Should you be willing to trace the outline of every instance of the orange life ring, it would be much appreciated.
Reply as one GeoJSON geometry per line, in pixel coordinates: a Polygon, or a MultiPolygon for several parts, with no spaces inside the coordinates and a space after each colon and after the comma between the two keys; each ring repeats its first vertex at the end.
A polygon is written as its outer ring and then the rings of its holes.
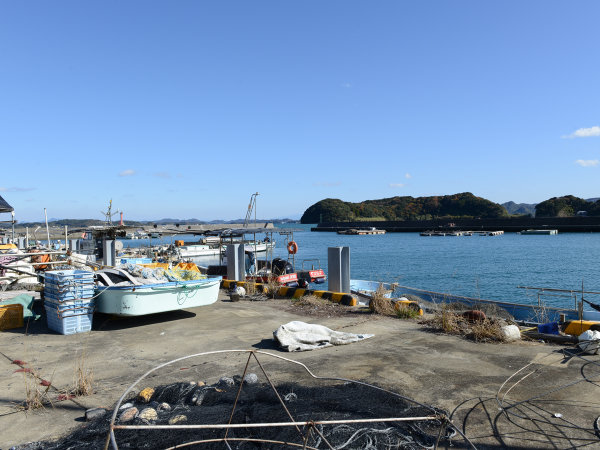
{"type": "Polygon", "coordinates": [[[291,254],[296,254],[298,250],[298,246],[296,242],[294,241],[290,241],[287,246],[288,253],[291,254]]]}

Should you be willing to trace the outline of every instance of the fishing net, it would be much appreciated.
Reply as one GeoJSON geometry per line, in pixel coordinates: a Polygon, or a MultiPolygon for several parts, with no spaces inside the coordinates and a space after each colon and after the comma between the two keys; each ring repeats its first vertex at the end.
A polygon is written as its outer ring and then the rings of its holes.
{"type": "MultiPolygon", "coordinates": [[[[346,449],[418,449],[435,447],[436,443],[448,446],[455,430],[448,421],[445,412],[375,385],[343,379],[316,376],[302,363],[262,351],[229,350],[202,353],[177,359],[153,368],[128,389],[119,403],[113,430],[115,442],[119,448],[162,449],[192,443],[187,448],[210,449],[272,449],[279,448],[346,449]],[[156,383],[152,388],[146,383],[151,379],[176,381],[156,383]],[[205,381],[181,381],[182,369],[188,378],[205,381]],[[167,424],[178,428],[164,428],[167,424]]],[[[32,443],[18,448],[23,450],[103,449],[111,426],[112,410],[55,442],[32,443]]],[[[328,364],[321,364],[324,371],[328,364]]]]}
{"type": "MultiPolygon", "coordinates": [[[[295,383],[287,383],[276,386],[281,399],[268,383],[258,383],[249,385],[245,383],[236,404],[231,423],[240,424],[290,422],[290,418],[282,406],[284,404],[295,421],[347,421],[343,423],[277,427],[243,428],[230,429],[227,433],[229,449],[266,449],[285,448],[284,443],[295,443],[301,446],[306,438],[307,448],[364,449],[400,448],[414,449],[434,446],[443,423],[439,419],[399,422],[382,420],[371,423],[352,423],[352,420],[365,419],[432,416],[436,411],[369,387],[350,383],[337,383],[324,386],[308,386],[295,383]]],[[[236,377],[230,382],[221,382],[208,386],[200,386],[187,383],[174,383],[157,387],[150,403],[130,402],[140,410],[153,406],[158,409],[157,420],[150,422],[138,417],[131,424],[146,424],[165,425],[176,416],[185,416],[185,421],[179,424],[228,424],[242,377],[236,377]],[[169,403],[170,410],[160,410],[161,403],[169,403]]],[[[152,449],[167,448],[194,441],[215,439],[220,441],[192,445],[188,448],[217,449],[228,448],[222,440],[226,433],[225,429],[156,429],[138,430],[116,429],[115,436],[119,449],[134,448],[152,449]]],[[[54,443],[39,443],[19,448],[28,450],[43,449],[58,450],[103,448],[109,428],[109,414],[95,421],[54,443]]],[[[441,440],[448,440],[444,433],[441,440]]]]}

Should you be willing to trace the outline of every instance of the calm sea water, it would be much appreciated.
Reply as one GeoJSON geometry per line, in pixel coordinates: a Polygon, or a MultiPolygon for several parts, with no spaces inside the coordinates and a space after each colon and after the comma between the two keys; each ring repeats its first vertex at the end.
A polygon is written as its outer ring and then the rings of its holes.
{"type": "MultiPolygon", "coordinates": [[[[422,237],[417,233],[388,233],[384,235],[352,236],[326,232],[310,232],[310,225],[281,225],[283,229],[295,228],[294,239],[300,247],[296,256],[296,267],[302,267],[302,260],[317,259],[323,269],[327,270],[327,247],[349,246],[351,258],[351,278],[391,282],[422,289],[494,300],[511,301],[521,303],[537,303],[537,295],[516,286],[533,286],[580,290],[583,282],[586,290],[600,292],[600,233],[565,233],[552,236],[520,235],[509,233],[499,236],[422,237]]],[[[550,305],[573,307],[571,298],[544,296],[543,300],[550,305]]],[[[277,242],[275,256],[288,257],[281,238],[276,232],[273,237],[277,242]]],[[[141,245],[143,241],[124,241],[124,245],[141,245]]],[[[214,263],[214,259],[197,260],[201,264],[214,263]]],[[[163,238],[162,243],[169,243],[172,238],[163,238]]],[[[184,239],[191,241],[198,239],[190,236],[184,239]]],[[[153,238],[153,243],[160,242],[153,238]]]]}

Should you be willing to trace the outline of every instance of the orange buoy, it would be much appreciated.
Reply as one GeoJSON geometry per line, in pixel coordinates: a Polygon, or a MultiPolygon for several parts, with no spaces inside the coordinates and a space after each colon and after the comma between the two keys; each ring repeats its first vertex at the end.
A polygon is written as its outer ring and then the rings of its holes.
{"type": "Polygon", "coordinates": [[[287,246],[288,253],[291,254],[296,254],[298,250],[298,246],[296,242],[294,241],[290,241],[287,246]]]}

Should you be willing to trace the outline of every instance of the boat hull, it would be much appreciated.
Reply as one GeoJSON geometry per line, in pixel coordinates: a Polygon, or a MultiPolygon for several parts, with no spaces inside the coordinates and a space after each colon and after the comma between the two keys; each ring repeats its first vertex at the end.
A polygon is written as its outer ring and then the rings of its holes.
{"type": "MultiPolygon", "coordinates": [[[[541,323],[556,322],[560,321],[561,315],[564,315],[565,320],[579,320],[579,315],[578,311],[574,309],[522,304],[480,299],[435,292],[403,286],[364,280],[351,280],[350,284],[352,292],[362,293],[375,292],[379,285],[383,284],[384,288],[388,290],[393,290],[393,297],[399,297],[405,295],[414,295],[419,297],[425,301],[438,304],[449,303],[460,303],[470,308],[479,308],[483,305],[488,305],[497,307],[506,310],[516,321],[535,324],[541,323]]],[[[600,312],[596,311],[583,310],[583,320],[600,321],[600,312]]]]}
{"type": "Polygon", "coordinates": [[[103,313],[124,316],[136,316],[145,315],[209,305],[217,301],[221,277],[216,277],[207,279],[136,286],[114,286],[98,288],[99,294],[96,300],[96,311],[103,313]]]}
{"type": "Polygon", "coordinates": [[[219,247],[215,247],[207,245],[188,245],[186,246],[177,247],[177,251],[178,255],[182,258],[189,258],[220,255],[221,251],[219,247]]]}

